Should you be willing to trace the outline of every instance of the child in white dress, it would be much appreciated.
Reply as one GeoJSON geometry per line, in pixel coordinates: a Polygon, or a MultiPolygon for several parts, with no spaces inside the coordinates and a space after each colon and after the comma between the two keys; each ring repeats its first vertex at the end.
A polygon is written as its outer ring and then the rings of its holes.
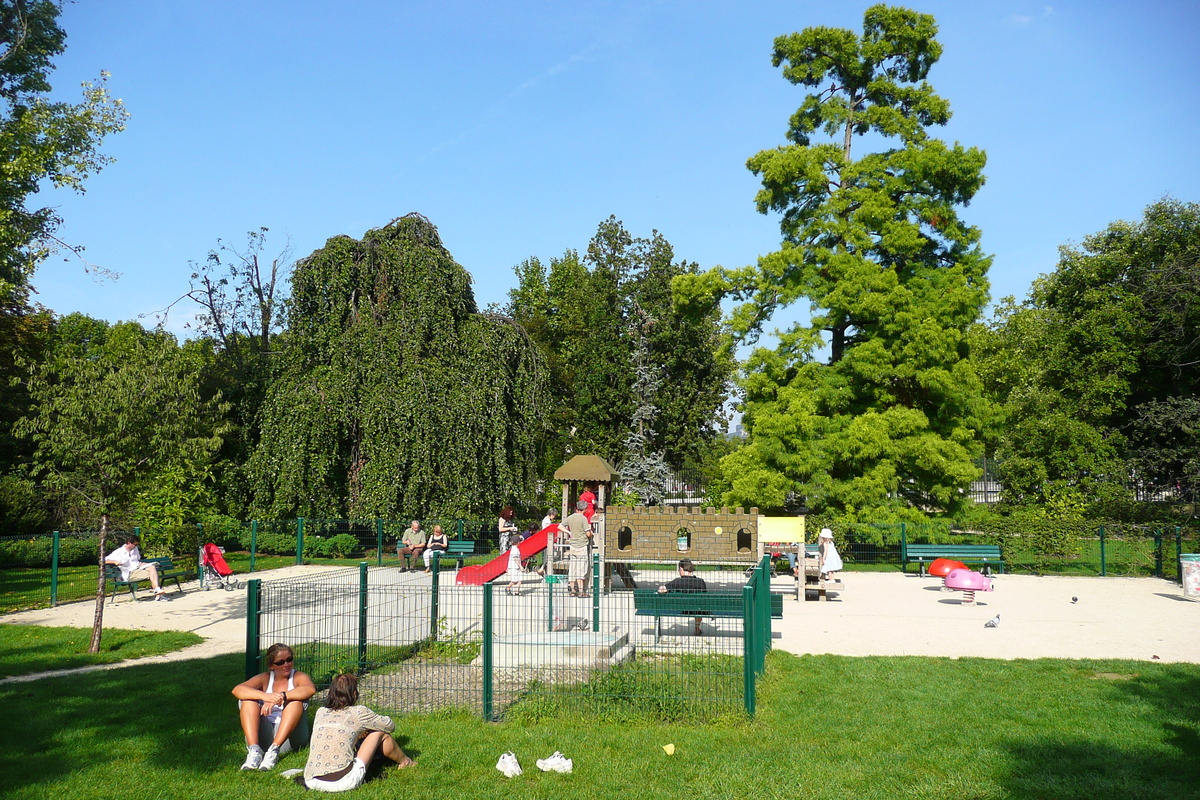
{"type": "Polygon", "coordinates": [[[521,555],[519,547],[522,540],[521,534],[517,533],[511,538],[506,574],[511,583],[506,588],[506,594],[520,594],[520,589],[524,574],[521,555]]]}
{"type": "Polygon", "coordinates": [[[819,533],[819,570],[823,581],[833,581],[835,573],[843,569],[843,563],[834,543],[832,530],[824,527],[819,533]]]}

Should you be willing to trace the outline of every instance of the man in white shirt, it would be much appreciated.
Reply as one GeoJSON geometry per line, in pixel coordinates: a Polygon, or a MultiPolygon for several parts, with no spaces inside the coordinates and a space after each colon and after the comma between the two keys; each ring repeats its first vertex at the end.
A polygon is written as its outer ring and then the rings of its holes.
{"type": "Polygon", "coordinates": [[[157,564],[152,562],[142,562],[139,548],[140,540],[138,536],[130,535],[126,542],[111,553],[105,559],[106,564],[118,566],[123,581],[148,579],[153,587],[156,600],[162,600],[164,592],[159,583],[157,564]]]}

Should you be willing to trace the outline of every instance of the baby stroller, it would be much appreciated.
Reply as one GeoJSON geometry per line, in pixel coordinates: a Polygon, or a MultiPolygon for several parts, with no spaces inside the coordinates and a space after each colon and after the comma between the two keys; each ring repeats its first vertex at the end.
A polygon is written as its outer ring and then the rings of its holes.
{"type": "Polygon", "coordinates": [[[202,546],[201,557],[201,562],[204,572],[203,584],[206,591],[210,588],[210,583],[222,586],[228,591],[245,588],[245,584],[234,579],[232,571],[223,558],[222,549],[211,543],[202,546]]]}

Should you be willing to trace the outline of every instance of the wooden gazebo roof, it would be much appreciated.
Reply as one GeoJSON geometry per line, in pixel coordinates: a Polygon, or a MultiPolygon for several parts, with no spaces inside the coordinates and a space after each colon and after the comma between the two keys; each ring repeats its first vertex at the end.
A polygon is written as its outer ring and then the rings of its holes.
{"type": "Polygon", "coordinates": [[[576,455],[554,473],[554,479],[562,481],[597,481],[609,483],[619,479],[620,475],[613,466],[601,457],[594,455],[576,455]]]}

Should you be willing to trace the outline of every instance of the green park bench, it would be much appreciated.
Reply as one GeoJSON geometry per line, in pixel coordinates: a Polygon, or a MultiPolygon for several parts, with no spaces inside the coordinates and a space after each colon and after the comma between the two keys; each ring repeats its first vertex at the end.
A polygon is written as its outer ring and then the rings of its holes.
{"type": "MultiPolygon", "coordinates": [[[[670,592],[662,593],[648,589],[633,590],[636,616],[653,616],[655,620],[655,643],[661,639],[661,621],[663,617],[743,618],[743,596],[741,592],[670,592]]],[[[782,594],[770,593],[772,619],[781,619],[783,612],[782,594]]]]}
{"type": "Polygon", "coordinates": [[[991,567],[995,567],[999,572],[1004,573],[1004,564],[999,545],[963,544],[912,544],[902,543],[901,548],[902,571],[906,572],[908,563],[914,562],[918,563],[921,576],[925,574],[926,563],[939,558],[951,559],[965,563],[983,563],[983,573],[990,573],[991,567]]]}
{"type": "Polygon", "coordinates": [[[456,559],[458,568],[462,567],[466,557],[475,554],[475,541],[468,539],[454,539],[449,541],[447,549],[443,554],[442,558],[452,558],[456,559]]]}
{"type": "MultiPolygon", "coordinates": [[[[180,578],[189,578],[193,576],[191,572],[177,568],[170,557],[156,557],[143,560],[146,563],[156,563],[158,571],[160,586],[164,588],[168,580],[173,580],[179,593],[183,591],[180,582],[180,578]]],[[[110,598],[114,598],[120,589],[128,587],[132,601],[136,599],[136,589],[138,584],[145,583],[149,586],[149,580],[145,578],[130,580],[122,580],[119,566],[106,564],[105,569],[106,585],[111,584],[111,589],[106,592],[110,598]]]]}

